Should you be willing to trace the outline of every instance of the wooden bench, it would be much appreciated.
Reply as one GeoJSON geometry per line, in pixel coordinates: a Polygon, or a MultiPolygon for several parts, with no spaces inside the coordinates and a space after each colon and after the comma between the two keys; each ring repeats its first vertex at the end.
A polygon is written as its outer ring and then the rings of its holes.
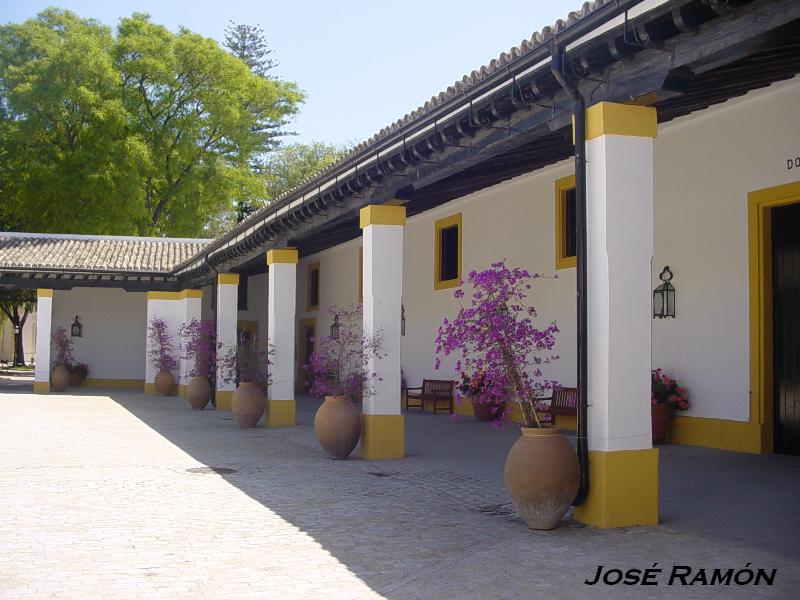
{"type": "Polygon", "coordinates": [[[425,411],[426,403],[432,405],[432,413],[437,413],[443,404],[442,412],[446,411],[452,414],[454,409],[454,395],[455,383],[450,380],[440,380],[424,379],[422,387],[406,388],[406,409],[417,408],[425,411]]]}
{"type": "Polygon", "coordinates": [[[540,420],[544,423],[555,424],[555,415],[577,416],[577,388],[563,387],[555,387],[553,391],[552,395],[548,403],[547,399],[537,404],[537,411],[540,415],[540,420]]]}

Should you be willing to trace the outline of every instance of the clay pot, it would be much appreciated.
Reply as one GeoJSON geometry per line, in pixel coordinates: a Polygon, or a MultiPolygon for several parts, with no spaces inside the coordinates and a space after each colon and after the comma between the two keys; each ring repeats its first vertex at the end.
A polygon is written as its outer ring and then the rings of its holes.
{"type": "Polygon", "coordinates": [[[171,372],[162,369],[156,376],[154,380],[154,385],[159,394],[163,396],[167,396],[172,394],[175,386],[175,379],[171,372]]]}
{"type": "Polygon", "coordinates": [[[75,371],[76,372],[70,372],[69,377],[69,387],[80,387],[82,383],[84,378],[82,376],[79,372],[75,371]]]}
{"type": "Polygon", "coordinates": [[[241,382],[232,395],[231,406],[232,411],[235,415],[238,423],[241,427],[246,427],[250,428],[255,427],[265,410],[265,398],[259,384],[250,382],[241,382]]]}
{"type": "Polygon", "coordinates": [[[70,379],[70,373],[66,366],[62,365],[57,365],[53,370],[51,376],[51,386],[53,391],[58,392],[64,392],[68,387],[70,379]]]}
{"type": "Polygon", "coordinates": [[[203,410],[210,400],[211,390],[211,385],[207,378],[202,376],[195,376],[188,382],[186,393],[186,399],[193,410],[203,410]]]}
{"type": "Polygon", "coordinates": [[[580,467],[576,452],[562,434],[556,428],[522,428],[522,435],[511,448],[506,460],[504,476],[506,488],[517,512],[531,529],[554,529],[563,517],[575,498],[579,488],[580,476],[580,467]]]}
{"type": "Polygon", "coordinates": [[[348,397],[340,396],[327,396],[315,414],[314,423],[315,434],[320,444],[330,457],[337,460],[346,459],[358,443],[361,433],[361,416],[357,407],[352,403],[348,397]]]}
{"type": "Polygon", "coordinates": [[[670,403],[658,403],[651,406],[652,441],[653,445],[657,445],[666,443],[667,434],[670,426],[673,414],[673,405],[670,403]]]}
{"type": "Polygon", "coordinates": [[[496,404],[484,402],[480,402],[473,399],[471,401],[475,418],[478,421],[494,421],[502,415],[505,407],[505,403],[496,404]]]}

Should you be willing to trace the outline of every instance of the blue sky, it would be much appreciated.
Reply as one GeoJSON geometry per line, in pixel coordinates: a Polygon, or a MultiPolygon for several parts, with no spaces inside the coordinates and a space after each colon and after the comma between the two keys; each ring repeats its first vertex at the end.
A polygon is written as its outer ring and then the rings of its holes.
{"type": "Polygon", "coordinates": [[[277,75],[297,82],[309,97],[291,127],[298,134],[294,140],[351,143],[361,141],[415,108],[465,74],[485,63],[540,29],[580,7],[581,0],[506,0],[501,3],[467,0],[404,0],[399,2],[343,0],[311,1],[198,0],[191,2],[140,0],[63,0],[57,3],[37,0],[0,0],[0,23],[21,22],[53,4],[111,25],[133,12],[148,12],[156,22],[175,30],[179,25],[222,42],[228,20],[262,26],[279,63],[277,75]]]}

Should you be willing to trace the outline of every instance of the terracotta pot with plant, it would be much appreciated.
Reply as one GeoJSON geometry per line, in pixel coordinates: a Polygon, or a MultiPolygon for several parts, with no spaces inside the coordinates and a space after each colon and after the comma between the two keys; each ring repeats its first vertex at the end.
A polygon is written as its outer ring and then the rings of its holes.
{"type": "Polygon", "coordinates": [[[273,353],[272,349],[265,350],[258,347],[258,341],[255,337],[249,340],[242,337],[236,347],[225,349],[219,344],[218,349],[220,356],[222,376],[223,381],[238,384],[231,398],[231,409],[235,416],[238,424],[242,427],[249,428],[255,427],[265,411],[265,397],[263,390],[269,385],[270,379],[269,367],[270,363],[269,356],[273,353]]]}
{"type": "Polygon", "coordinates": [[[487,386],[486,375],[482,370],[470,375],[464,372],[461,373],[461,382],[457,385],[455,398],[457,403],[468,401],[472,404],[475,419],[479,421],[490,422],[502,420],[507,411],[507,404],[505,400],[509,394],[503,393],[501,397],[495,397],[487,386]]]}
{"type": "Polygon", "coordinates": [[[51,376],[51,387],[54,392],[64,392],[68,387],[70,380],[70,372],[68,366],[73,360],[72,355],[73,345],[72,340],[64,327],[57,327],[52,331],[51,338],[55,353],[54,367],[51,376]]]}
{"type": "Polygon", "coordinates": [[[172,334],[169,330],[167,323],[162,318],[152,318],[148,325],[148,359],[153,369],[157,371],[154,381],[154,386],[161,396],[173,395],[175,386],[175,379],[173,373],[177,368],[177,363],[172,334]]]}
{"type": "Polygon", "coordinates": [[[382,357],[382,339],[380,335],[368,336],[362,333],[362,304],[352,304],[342,307],[332,306],[327,310],[333,321],[330,335],[317,340],[316,350],[311,356],[309,367],[312,379],[311,392],[325,399],[314,416],[314,430],[319,443],[332,459],[345,460],[354,449],[361,437],[361,415],[351,398],[364,394],[375,374],[368,369],[369,360],[382,357]]]}
{"type": "Polygon", "coordinates": [[[684,411],[689,408],[688,396],[684,387],[678,385],[677,381],[664,374],[661,368],[651,371],[651,407],[652,443],[657,445],[666,443],[673,416],[676,410],[684,411]]]}
{"type": "Polygon", "coordinates": [[[465,306],[465,285],[455,291],[454,296],[462,305],[455,319],[445,319],[437,332],[435,368],[439,369],[443,358],[454,355],[456,374],[470,379],[476,373],[483,373],[478,399],[491,405],[505,397],[509,406],[491,422],[495,428],[508,421],[514,403],[518,404],[523,419],[522,436],[515,442],[507,457],[504,474],[505,484],[515,509],[531,529],[551,529],[557,526],[576,497],[579,488],[580,468],[576,452],[557,429],[542,427],[535,409],[537,399],[542,397],[558,383],[544,379],[541,366],[558,358],[552,354],[558,329],[554,321],[540,330],[534,324],[536,309],[525,305],[528,292],[539,275],[532,275],[522,268],[509,269],[502,261],[481,272],[470,271],[466,285],[471,288],[471,297],[465,306]]]}
{"type": "Polygon", "coordinates": [[[88,364],[79,362],[77,363],[72,363],[67,366],[70,373],[69,384],[70,387],[80,387],[88,375],[88,364]]]}
{"type": "Polygon", "coordinates": [[[188,374],[190,378],[186,391],[186,399],[192,409],[197,410],[203,410],[210,400],[212,388],[211,383],[211,374],[215,371],[216,355],[214,324],[210,321],[194,319],[182,325],[179,331],[181,359],[192,364],[188,374]]]}

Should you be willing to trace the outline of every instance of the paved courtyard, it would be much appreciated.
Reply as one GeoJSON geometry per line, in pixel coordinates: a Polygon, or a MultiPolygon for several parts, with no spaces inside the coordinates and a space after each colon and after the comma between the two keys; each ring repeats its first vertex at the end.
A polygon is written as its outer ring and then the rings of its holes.
{"type": "Polygon", "coordinates": [[[446,415],[407,415],[409,457],[399,462],[329,461],[315,442],[311,426],[315,401],[301,401],[296,429],[238,429],[228,413],[194,412],[179,398],[153,398],[130,392],[37,396],[11,385],[0,392],[0,598],[189,598],[320,598],[456,599],[646,597],[663,598],[796,598],[800,587],[800,524],[796,512],[800,464],[796,457],[754,457],[688,448],[662,448],[662,526],[603,531],[568,522],[553,532],[531,532],[510,512],[502,483],[503,457],[517,435],[511,428],[498,432],[466,419],[451,423],[446,415]],[[711,569],[778,569],[775,586],[667,586],[668,573],[674,564],[711,569]],[[599,567],[647,569],[655,563],[664,570],[656,587],[584,585],[599,567]]]}

